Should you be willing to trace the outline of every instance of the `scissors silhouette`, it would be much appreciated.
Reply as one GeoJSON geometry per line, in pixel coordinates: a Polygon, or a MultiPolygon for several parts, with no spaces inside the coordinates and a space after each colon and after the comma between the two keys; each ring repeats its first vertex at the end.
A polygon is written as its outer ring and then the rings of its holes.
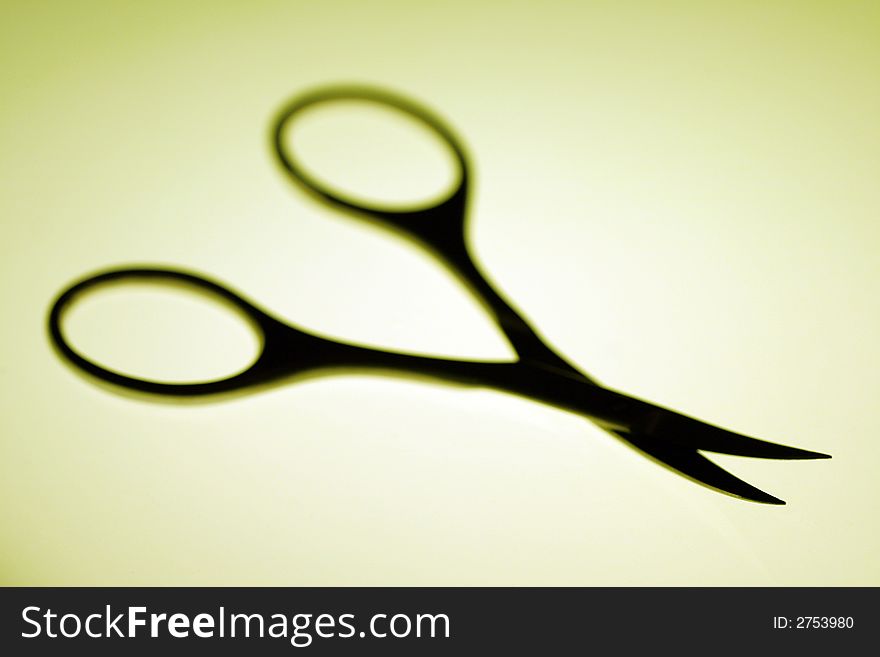
{"type": "Polygon", "coordinates": [[[309,372],[358,369],[414,373],[461,384],[493,388],[537,400],[582,415],[659,462],[689,478],[717,490],[747,500],[771,504],[785,503],[740,479],[705,458],[700,451],[773,459],[831,458],[823,454],[743,436],[601,386],[558,354],[514,307],[489,282],[471,255],[465,231],[471,171],[464,148],[451,129],[425,107],[399,95],[371,87],[338,86],[318,89],[297,97],[283,108],[274,122],[272,137],[276,156],[289,176],[323,203],[404,235],[437,258],[469,287],[498,325],[518,357],[514,362],[487,362],[428,357],[363,347],[324,338],[275,318],[224,285],[179,269],[144,267],[107,270],[80,280],[59,295],[51,309],[48,322],[51,339],[61,355],[76,367],[101,380],[129,389],[174,397],[200,396],[258,387],[309,372]],[[173,282],[190,285],[231,304],[250,319],[263,343],[258,356],[246,370],[226,378],[198,383],[168,383],[134,377],[107,368],[85,357],[69,344],[61,328],[63,312],[78,295],[106,283],[142,280],[173,282]],[[284,133],[303,110],[326,103],[351,100],[371,102],[401,111],[433,131],[449,147],[458,170],[457,182],[443,199],[416,208],[400,209],[366,204],[326,186],[304,168],[284,145],[284,133]]]}

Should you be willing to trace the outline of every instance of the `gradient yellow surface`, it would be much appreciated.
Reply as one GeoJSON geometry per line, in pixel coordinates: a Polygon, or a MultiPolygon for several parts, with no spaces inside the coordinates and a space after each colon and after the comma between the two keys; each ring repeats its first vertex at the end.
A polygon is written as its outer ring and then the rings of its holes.
{"type": "MultiPolygon", "coordinates": [[[[9,584],[304,584],[880,585],[879,368],[880,360],[880,5],[872,2],[204,2],[6,2],[2,5],[0,137],[0,282],[5,309],[0,338],[0,583],[9,584]],[[471,218],[475,249],[496,282],[562,352],[613,387],[744,433],[833,454],[832,461],[780,462],[718,458],[735,473],[789,502],[784,508],[750,504],[706,490],[651,463],[578,417],[502,394],[368,376],[326,377],[213,404],[165,405],[111,394],[71,371],[52,352],[43,328],[49,302],[70,280],[105,266],[135,262],[180,265],[210,274],[308,329],[372,345],[481,358],[504,357],[510,350],[477,306],[442,269],[407,244],[314,203],[288,183],[272,160],[266,131],[276,109],[293,93],[338,80],[381,84],[418,98],[445,116],[469,145],[477,171],[471,218]]],[[[162,291],[137,289],[93,298],[70,319],[80,345],[143,374],[186,376],[185,367],[243,366],[255,347],[233,315],[162,291]]],[[[340,136],[328,160],[350,163],[340,136]]],[[[403,168],[401,194],[422,183],[403,168]]]]}

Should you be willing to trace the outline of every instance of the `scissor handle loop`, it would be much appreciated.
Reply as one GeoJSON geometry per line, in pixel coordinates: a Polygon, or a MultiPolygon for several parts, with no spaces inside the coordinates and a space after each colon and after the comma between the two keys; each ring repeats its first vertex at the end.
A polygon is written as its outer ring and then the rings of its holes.
{"type": "Polygon", "coordinates": [[[272,135],[274,150],[282,167],[295,181],[324,202],[357,213],[415,234],[429,241],[439,232],[439,227],[424,220],[434,218],[434,224],[442,223],[446,231],[457,233],[461,231],[469,177],[469,166],[465,150],[460,141],[446,124],[429,110],[412,100],[397,94],[370,86],[332,86],[320,88],[294,98],[282,108],[274,121],[272,135]],[[450,150],[458,170],[457,180],[443,198],[410,208],[401,209],[360,201],[329,186],[310,173],[284,144],[284,132],[302,111],[317,105],[342,100],[362,100],[393,108],[415,119],[436,134],[450,150]]]}
{"type": "Polygon", "coordinates": [[[192,396],[230,391],[259,383],[272,377],[271,359],[266,357],[270,337],[278,332],[295,330],[282,324],[234,292],[216,282],[194,274],[174,269],[154,267],[136,267],[107,270],[84,278],[73,284],[60,294],[52,305],[48,319],[48,328],[51,340],[61,355],[77,368],[103,381],[126,388],[143,392],[174,396],[192,396]],[[134,281],[171,282],[182,283],[208,293],[231,305],[249,321],[260,340],[260,352],[249,368],[231,376],[210,381],[191,383],[170,383],[135,377],[108,368],[88,358],[74,348],[67,339],[62,327],[64,313],[76,298],[103,285],[134,281]]]}

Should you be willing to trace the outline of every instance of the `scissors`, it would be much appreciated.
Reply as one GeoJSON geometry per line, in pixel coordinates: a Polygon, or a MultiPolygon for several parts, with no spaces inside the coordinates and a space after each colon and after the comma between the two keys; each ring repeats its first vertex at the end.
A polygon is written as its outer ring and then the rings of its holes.
{"type": "Polygon", "coordinates": [[[703,456],[701,451],[771,459],[819,459],[828,455],[747,437],[607,388],[574,366],[548,344],[513,305],[488,280],[470,251],[466,230],[468,198],[472,171],[463,143],[441,119],[419,103],[392,92],[367,86],[335,86],[316,89],[293,98],[277,115],[271,131],[274,150],[283,171],[314,198],[345,213],[401,234],[432,255],[463,281],[499,327],[516,354],[515,361],[472,361],[440,358],[376,349],[322,337],[279,319],[221,283],[185,270],[155,267],[116,268],[93,274],[71,285],[58,296],[50,310],[48,324],[50,337],[58,352],[74,366],[99,380],[127,389],[173,397],[191,397],[246,390],[293,379],[298,374],[356,369],[417,374],[448,382],[496,389],[549,404],[581,415],[677,473],[720,492],[750,501],[778,505],[783,501],[743,481],[703,456]],[[136,377],[104,367],[72,348],[62,329],[62,315],[76,297],[101,285],[141,281],[181,283],[228,303],[249,319],[261,340],[260,352],[249,368],[223,379],[193,383],[170,383],[136,377]],[[331,187],[310,173],[285,144],[285,134],[304,110],[340,101],[369,102],[404,113],[437,135],[451,152],[457,172],[456,182],[442,199],[406,209],[363,202],[331,187]]]}

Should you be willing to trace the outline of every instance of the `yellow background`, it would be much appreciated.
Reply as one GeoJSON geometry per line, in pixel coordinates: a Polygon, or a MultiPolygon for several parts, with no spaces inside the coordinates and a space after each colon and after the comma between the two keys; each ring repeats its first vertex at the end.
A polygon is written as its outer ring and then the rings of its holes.
{"type": "MultiPolygon", "coordinates": [[[[880,5],[874,2],[6,2],[0,9],[0,296],[5,306],[0,338],[0,580],[5,584],[305,584],[879,585],[880,329],[880,5]],[[288,183],[272,160],[266,132],[274,112],[293,92],[334,81],[373,82],[413,95],[442,113],[459,130],[474,157],[477,174],[471,217],[475,249],[493,277],[560,350],[608,385],[745,433],[833,454],[832,461],[778,462],[719,457],[720,464],[790,503],[783,508],[751,504],[709,491],[661,469],[576,416],[496,393],[367,376],[327,377],[214,404],[170,406],[107,393],[64,366],[50,348],[43,325],[50,300],[71,280],[103,266],[152,261],[194,268],[228,282],[266,307],[317,332],[375,345],[474,357],[503,357],[509,350],[475,303],[438,266],[408,245],[312,202],[288,183]]],[[[246,359],[248,344],[222,348],[239,326],[198,307],[170,350],[148,345],[139,323],[175,335],[152,310],[158,299],[140,294],[95,302],[93,320],[78,320],[83,339],[134,366],[216,354],[246,359]],[[100,303],[123,312],[126,331],[104,323],[100,303]],[[194,339],[201,320],[211,336],[194,339]]]]}

